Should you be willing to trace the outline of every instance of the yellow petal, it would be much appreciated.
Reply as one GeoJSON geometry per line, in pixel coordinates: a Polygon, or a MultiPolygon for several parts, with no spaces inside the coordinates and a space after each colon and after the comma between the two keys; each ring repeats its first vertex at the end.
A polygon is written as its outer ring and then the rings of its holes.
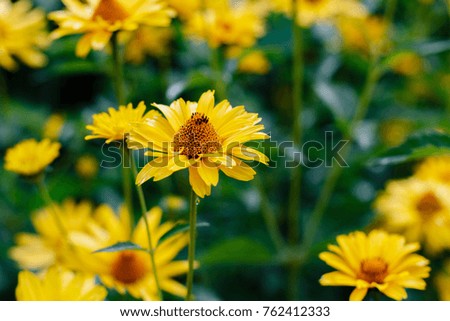
{"type": "Polygon", "coordinates": [[[404,288],[394,283],[390,283],[386,288],[381,291],[387,296],[395,300],[399,301],[407,298],[407,294],[404,288]]]}
{"type": "Polygon", "coordinates": [[[215,101],[214,98],[214,91],[210,90],[202,94],[198,102],[197,112],[205,114],[207,116],[209,116],[210,112],[213,110],[215,101]]]}
{"type": "Polygon", "coordinates": [[[342,258],[337,255],[333,253],[327,252],[323,252],[319,254],[319,258],[332,267],[350,276],[356,277],[356,273],[342,258]]]}
{"type": "Polygon", "coordinates": [[[249,166],[243,162],[238,159],[233,157],[233,159],[236,163],[236,166],[230,168],[223,165],[220,166],[220,169],[228,176],[235,179],[243,181],[248,181],[253,179],[256,172],[249,166]]]}
{"type": "Polygon", "coordinates": [[[327,273],[323,275],[319,281],[321,285],[326,286],[355,286],[356,282],[355,278],[343,273],[338,271],[334,271],[334,272],[327,273]]]}
{"type": "Polygon", "coordinates": [[[219,172],[218,167],[216,164],[203,161],[203,162],[199,164],[201,165],[197,167],[198,173],[203,180],[207,185],[211,185],[215,186],[218,184],[219,178],[219,172]]]}
{"type": "Polygon", "coordinates": [[[349,299],[351,300],[349,301],[362,301],[366,295],[368,290],[368,288],[355,288],[352,292],[349,299]]]}
{"type": "Polygon", "coordinates": [[[206,196],[209,196],[211,192],[211,185],[206,184],[204,180],[201,177],[198,172],[198,169],[194,167],[189,167],[189,181],[191,186],[196,194],[197,195],[202,198],[206,196]]]}

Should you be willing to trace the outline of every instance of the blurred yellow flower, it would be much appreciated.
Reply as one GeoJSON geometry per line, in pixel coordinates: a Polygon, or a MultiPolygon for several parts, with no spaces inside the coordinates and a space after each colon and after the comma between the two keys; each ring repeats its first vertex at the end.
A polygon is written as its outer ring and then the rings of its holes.
{"type": "Polygon", "coordinates": [[[85,127],[93,133],[85,137],[86,140],[101,138],[106,139],[106,143],[110,143],[113,141],[123,141],[130,132],[132,123],[139,122],[143,122],[159,114],[155,111],[150,111],[145,114],[146,107],[144,102],[140,102],[134,110],[131,102],[126,106],[119,106],[118,110],[111,107],[108,109],[108,113],[104,112],[93,115],[93,125],[88,125],[85,127]]]}
{"type": "Polygon", "coordinates": [[[186,200],[182,197],[173,195],[169,195],[164,198],[162,203],[163,207],[167,208],[167,210],[171,212],[178,211],[185,209],[186,209],[187,205],[187,204],[186,200]]]}
{"type": "Polygon", "coordinates": [[[351,18],[345,17],[338,19],[337,26],[342,38],[344,47],[349,50],[356,51],[366,55],[376,55],[384,53],[388,50],[390,46],[387,34],[388,28],[387,23],[382,18],[374,16],[363,18],[351,18]]]}
{"type": "Polygon", "coordinates": [[[14,3],[9,0],[0,0],[0,67],[11,71],[16,70],[18,66],[14,58],[18,59],[27,65],[34,68],[43,67],[47,62],[47,57],[40,51],[48,46],[49,42],[49,38],[46,29],[46,21],[44,11],[37,9],[32,9],[32,3],[27,0],[20,0],[14,3]]]}
{"type": "Polygon", "coordinates": [[[45,139],[39,142],[34,139],[27,139],[6,150],[4,167],[6,170],[11,171],[24,176],[34,176],[39,174],[51,163],[59,156],[59,151],[61,147],[60,143],[52,142],[48,139],[45,139]]]}
{"type": "Polygon", "coordinates": [[[48,119],[44,126],[43,132],[43,136],[44,138],[48,138],[53,140],[57,140],[59,137],[63,128],[65,119],[62,115],[58,114],[52,114],[48,119]]]}
{"type": "Polygon", "coordinates": [[[169,55],[171,42],[173,38],[173,33],[171,29],[167,28],[146,27],[142,27],[135,32],[127,43],[125,54],[125,60],[126,60],[135,64],[142,64],[145,60],[146,56],[160,57],[169,55]]]}
{"type": "Polygon", "coordinates": [[[201,4],[203,0],[167,0],[170,7],[174,9],[177,13],[177,17],[178,17],[182,20],[186,20],[193,16],[196,11],[200,10],[201,6],[201,4]]]}
{"type": "Polygon", "coordinates": [[[419,74],[424,71],[424,64],[423,60],[420,56],[413,52],[403,52],[398,54],[391,58],[389,64],[393,71],[399,74],[406,76],[415,76],[419,74]]]}
{"type": "Polygon", "coordinates": [[[405,180],[392,181],[388,184],[384,192],[379,195],[375,201],[374,206],[380,217],[385,228],[391,231],[402,233],[410,241],[418,241],[423,242],[425,249],[430,253],[434,254],[450,247],[450,186],[431,181],[426,181],[413,177],[405,180]]]}
{"type": "Polygon", "coordinates": [[[263,75],[268,73],[270,69],[270,63],[265,55],[261,50],[255,50],[245,55],[239,60],[238,65],[238,71],[242,73],[246,73],[253,74],[263,75]]]}
{"type": "Polygon", "coordinates": [[[394,300],[400,300],[408,298],[405,288],[424,290],[427,285],[423,279],[429,276],[429,262],[425,257],[412,253],[420,249],[419,243],[406,243],[405,237],[394,234],[389,234],[380,230],[374,230],[367,234],[359,231],[337,237],[337,245],[328,245],[329,252],[323,252],[319,254],[320,259],[337,270],[323,275],[320,280],[320,284],[324,286],[350,286],[355,287],[350,296],[350,300],[355,301],[363,300],[369,288],[375,288],[394,300]]]}
{"type": "Polygon", "coordinates": [[[60,267],[52,267],[39,277],[29,271],[20,271],[18,278],[18,285],[16,289],[16,297],[18,301],[101,301],[105,299],[107,295],[106,289],[100,285],[96,285],[94,277],[70,271],[60,267]]]}
{"type": "Polygon", "coordinates": [[[440,300],[445,301],[450,301],[450,261],[447,260],[444,265],[443,271],[440,271],[437,275],[435,279],[435,284],[437,289],[438,295],[440,300]]]}
{"type": "Polygon", "coordinates": [[[197,11],[186,23],[185,31],[187,35],[197,39],[205,40],[211,48],[216,48],[222,45],[243,47],[244,48],[252,47],[256,42],[258,38],[262,37],[265,33],[264,17],[263,17],[246,5],[245,1],[238,3],[241,5],[231,5],[228,0],[207,1],[206,9],[197,11]]]}
{"type": "Polygon", "coordinates": [[[80,57],[86,57],[91,49],[96,50],[103,50],[109,41],[114,32],[123,31],[133,31],[144,25],[151,26],[165,27],[170,25],[171,18],[174,14],[173,10],[168,7],[166,0],[88,0],[83,3],[76,0],[62,0],[66,7],[65,10],[56,11],[49,14],[49,19],[54,20],[60,27],[51,33],[54,39],[73,34],[84,34],[77,44],[76,55],[80,57]]]}
{"type": "MultiPolygon", "coordinates": [[[[137,250],[125,250],[114,252],[104,252],[92,253],[98,250],[111,246],[119,242],[130,241],[148,250],[148,242],[144,220],[141,218],[136,227],[132,229],[128,212],[125,207],[121,207],[119,218],[111,211],[101,213],[95,217],[95,223],[90,226],[90,233],[75,232],[71,233],[70,238],[77,247],[78,254],[77,261],[81,269],[98,275],[105,286],[113,288],[122,294],[126,291],[136,298],[141,298],[145,300],[158,300],[158,294],[151,266],[148,252],[137,250]]],[[[186,288],[173,278],[186,273],[188,269],[188,261],[173,261],[177,255],[189,242],[188,234],[183,233],[175,234],[161,241],[161,237],[173,228],[175,224],[171,222],[161,224],[162,210],[158,207],[154,207],[147,213],[154,249],[154,257],[158,275],[158,280],[162,290],[177,296],[184,297],[186,293],[186,288]]]]}
{"type": "MultiPolygon", "coordinates": [[[[332,0],[297,0],[297,23],[303,27],[309,27],[316,23],[329,21],[341,16],[346,17],[362,17],[366,16],[367,12],[364,6],[357,0],[342,0],[338,1],[332,0]]],[[[291,16],[292,8],[292,0],[273,0],[274,11],[283,13],[291,16]]]]}
{"type": "Polygon", "coordinates": [[[415,176],[423,180],[432,180],[450,186],[450,155],[441,156],[431,157],[428,158],[420,164],[417,168],[414,176],[415,176]]]}
{"type": "Polygon", "coordinates": [[[385,121],[380,124],[380,137],[384,144],[391,147],[397,146],[403,142],[404,142],[413,129],[413,125],[412,121],[405,119],[390,119],[385,121]]]}
{"type": "Polygon", "coordinates": [[[88,155],[84,155],[79,158],[76,162],[75,167],[77,174],[81,177],[87,179],[89,179],[97,175],[99,168],[99,164],[96,158],[92,156],[88,155]]]}
{"type": "MultiPolygon", "coordinates": [[[[86,229],[91,218],[94,210],[91,204],[86,201],[81,202],[77,204],[73,200],[67,199],[60,205],[55,204],[51,207],[47,207],[32,213],[31,220],[36,233],[19,233],[16,237],[16,245],[9,250],[9,255],[22,269],[37,270],[42,270],[54,265],[67,265],[67,257],[73,255],[65,237],[61,236],[61,232],[54,218],[52,211],[56,211],[66,232],[79,231],[86,229]]],[[[96,213],[109,210],[107,207],[101,206],[96,209],[96,213]]]]}
{"type": "Polygon", "coordinates": [[[189,169],[189,178],[190,184],[196,194],[201,197],[211,194],[211,186],[217,186],[219,178],[219,170],[223,171],[227,176],[243,181],[250,181],[256,173],[251,167],[241,160],[255,161],[267,164],[268,159],[263,153],[242,144],[252,140],[266,139],[270,136],[260,131],[264,129],[263,124],[258,124],[261,120],[256,113],[247,113],[243,105],[233,108],[226,99],[215,106],[214,93],[210,90],[201,96],[198,102],[186,102],[182,99],[175,100],[170,106],[158,104],[152,104],[164,114],[165,118],[161,117],[155,118],[145,123],[136,123],[133,127],[128,140],[128,147],[132,149],[150,148],[144,155],[156,157],[150,162],[137,174],[136,183],[139,185],[152,178],[156,181],[166,178],[175,172],[184,169],[189,169]]]}

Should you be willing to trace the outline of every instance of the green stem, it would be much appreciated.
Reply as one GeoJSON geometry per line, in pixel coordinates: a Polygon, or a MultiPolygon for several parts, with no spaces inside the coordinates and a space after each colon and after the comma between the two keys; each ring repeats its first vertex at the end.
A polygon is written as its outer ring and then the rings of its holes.
{"type": "Polygon", "coordinates": [[[223,60],[222,51],[220,47],[216,48],[211,48],[211,70],[212,68],[215,90],[215,95],[218,101],[221,101],[226,98],[226,85],[223,79],[223,60]]]}
{"type": "Polygon", "coordinates": [[[197,229],[196,231],[197,217],[197,196],[193,190],[191,192],[190,204],[189,225],[189,231],[190,239],[188,251],[188,264],[187,285],[187,290],[186,301],[190,301],[194,299],[192,290],[193,290],[194,275],[195,255],[195,248],[197,229]]]}
{"type": "Polygon", "coordinates": [[[9,97],[7,85],[6,76],[3,70],[0,69],[0,104],[1,108],[5,113],[9,111],[10,108],[9,105],[10,100],[9,97]]]}
{"type": "Polygon", "coordinates": [[[125,104],[125,95],[123,69],[123,65],[122,58],[120,52],[120,46],[118,40],[118,32],[113,32],[111,39],[112,50],[113,66],[113,71],[114,87],[117,101],[119,105],[125,104]]]}
{"type": "Polygon", "coordinates": [[[46,184],[45,183],[44,177],[42,177],[37,181],[37,185],[41,196],[47,207],[49,208],[54,220],[56,225],[60,232],[63,238],[67,240],[67,235],[68,237],[67,231],[64,226],[56,208],[55,204],[52,199],[50,195],[46,184]]]}
{"type": "MultiPolygon", "coordinates": [[[[292,115],[293,119],[292,128],[292,138],[294,147],[300,149],[303,138],[303,132],[301,124],[301,118],[303,106],[302,104],[303,92],[302,88],[304,77],[303,40],[303,33],[301,28],[297,23],[298,1],[294,0],[292,2],[293,6],[291,24],[293,40],[293,69],[292,80],[293,84],[292,101],[293,106],[292,115]]],[[[300,240],[300,208],[301,190],[302,168],[301,164],[297,164],[299,165],[291,170],[290,184],[287,216],[288,236],[288,242],[291,246],[295,246],[300,240]]],[[[298,272],[299,268],[298,264],[291,263],[289,269],[289,277],[288,298],[291,300],[298,300],[298,272]]]]}
{"type": "MultiPolygon", "coordinates": [[[[163,301],[163,296],[160,285],[158,275],[155,259],[154,248],[152,240],[150,226],[147,217],[147,207],[142,187],[141,185],[136,185],[139,201],[142,213],[142,217],[144,221],[146,229],[146,233],[148,242],[148,247],[149,247],[148,251],[151,263],[154,278],[157,289],[159,299],[163,301]]],[[[137,174],[137,170],[134,158],[131,152],[131,166],[134,178],[136,178],[137,174]]]]}
{"type": "MultiPolygon", "coordinates": [[[[306,227],[304,239],[302,246],[305,251],[309,251],[313,243],[322,218],[329,203],[338,180],[344,168],[337,164],[332,167],[325,181],[322,189],[319,195],[318,200],[306,227]]],[[[340,154],[343,159],[347,158],[351,151],[353,141],[353,137],[356,127],[366,115],[377,83],[381,75],[381,73],[375,64],[377,64],[376,60],[371,62],[363,90],[360,97],[354,116],[349,126],[349,129],[344,133],[343,140],[347,142],[340,154]]]]}
{"type": "Polygon", "coordinates": [[[125,202],[130,216],[130,222],[132,226],[135,222],[134,217],[134,211],[132,197],[132,193],[131,170],[129,164],[131,163],[130,158],[130,153],[126,145],[125,140],[122,144],[123,157],[122,172],[122,184],[125,202]]]}
{"type": "Polygon", "coordinates": [[[397,7],[398,1],[399,0],[387,0],[386,8],[384,18],[388,26],[391,26],[394,20],[395,12],[397,7]]]}

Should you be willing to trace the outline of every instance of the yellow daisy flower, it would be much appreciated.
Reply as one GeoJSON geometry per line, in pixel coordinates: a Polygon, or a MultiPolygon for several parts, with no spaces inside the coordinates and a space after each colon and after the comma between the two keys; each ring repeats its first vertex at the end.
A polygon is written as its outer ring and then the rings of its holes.
{"type": "Polygon", "coordinates": [[[51,163],[59,156],[59,151],[61,147],[61,144],[56,142],[51,142],[49,139],[45,139],[39,142],[34,139],[27,139],[6,150],[4,167],[6,170],[11,171],[24,176],[34,176],[39,174],[51,163]]]}
{"type": "MultiPolygon", "coordinates": [[[[298,0],[297,11],[297,23],[303,27],[309,27],[317,23],[328,21],[340,16],[351,17],[364,17],[367,13],[365,7],[357,0],[342,0],[338,1],[332,0],[298,0]]],[[[291,16],[292,8],[292,0],[274,0],[273,2],[274,10],[291,16]]]]}
{"type": "Polygon", "coordinates": [[[228,0],[210,1],[204,10],[199,10],[187,21],[185,29],[186,34],[197,39],[205,40],[211,48],[216,48],[222,45],[243,47],[244,48],[252,47],[256,42],[258,38],[262,37],[265,33],[264,17],[252,10],[243,2],[243,5],[231,6],[228,0]]]}
{"type": "Polygon", "coordinates": [[[178,17],[183,20],[187,20],[188,19],[197,11],[201,8],[201,6],[202,0],[167,0],[170,7],[174,9],[177,13],[177,17],[178,17]]]}
{"type": "Polygon", "coordinates": [[[48,119],[45,124],[43,130],[43,137],[55,140],[58,139],[62,131],[64,124],[65,120],[63,116],[59,114],[52,114],[48,119]]]}
{"type": "Polygon", "coordinates": [[[320,259],[337,270],[323,275],[320,280],[320,284],[324,286],[350,286],[355,287],[350,296],[351,301],[362,301],[370,288],[375,288],[394,300],[400,300],[408,298],[405,288],[424,290],[427,285],[423,279],[428,277],[430,269],[428,266],[429,262],[426,258],[415,253],[421,246],[417,243],[406,243],[405,237],[394,234],[389,234],[380,230],[373,230],[368,235],[359,231],[337,237],[337,245],[328,245],[329,252],[323,252],[319,254],[320,259]]]}
{"type": "Polygon", "coordinates": [[[26,0],[21,0],[13,3],[9,0],[0,0],[0,67],[12,71],[19,67],[13,57],[18,59],[30,67],[36,68],[44,66],[47,62],[47,57],[40,51],[48,46],[49,41],[46,29],[46,21],[44,11],[37,9],[32,9],[32,5],[30,1],[26,0]]]}
{"type": "Polygon", "coordinates": [[[103,301],[107,295],[106,289],[100,285],[96,285],[94,277],[74,272],[58,267],[52,267],[40,277],[28,271],[20,271],[18,279],[18,285],[16,289],[16,297],[18,301],[103,301]]]}
{"type": "MultiPolygon", "coordinates": [[[[81,231],[85,229],[92,215],[94,210],[90,202],[84,201],[77,204],[71,199],[65,201],[60,205],[56,205],[44,208],[33,213],[31,217],[31,220],[36,233],[19,233],[16,237],[16,246],[12,247],[9,252],[9,256],[18,263],[22,269],[33,270],[42,270],[54,265],[67,265],[67,256],[74,255],[64,236],[63,237],[51,211],[56,211],[66,232],[75,231],[81,231]]],[[[111,209],[105,206],[100,206],[95,212],[107,211],[111,209]]]]}
{"type": "Polygon", "coordinates": [[[391,68],[395,73],[406,76],[416,76],[423,72],[425,67],[423,59],[417,54],[413,52],[403,52],[396,55],[390,59],[389,64],[391,68]]]}
{"type": "MultiPolygon", "coordinates": [[[[120,210],[120,218],[111,211],[103,212],[96,216],[95,223],[91,225],[89,233],[74,232],[70,234],[70,238],[77,247],[78,255],[76,259],[80,269],[93,273],[99,276],[103,284],[109,288],[113,288],[122,294],[126,291],[134,297],[146,300],[158,300],[158,294],[151,266],[148,252],[139,250],[124,250],[116,252],[104,252],[92,253],[98,250],[111,246],[119,242],[130,241],[144,248],[148,248],[148,242],[144,220],[141,218],[136,227],[132,231],[128,212],[124,206],[120,210]]],[[[188,261],[172,261],[176,256],[189,242],[188,234],[176,234],[161,240],[161,237],[174,227],[174,223],[168,222],[161,224],[162,210],[158,207],[154,207],[147,213],[154,249],[154,257],[158,275],[158,280],[162,290],[181,297],[186,295],[186,287],[172,278],[188,272],[188,261]]]]}
{"type": "Polygon", "coordinates": [[[379,195],[375,201],[374,206],[380,217],[383,225],[386,229],[403,234],[409,241],[419,241],[424,243],[425,249],[431,253],[436,253],[450,247],[450,187],[436,182],[421,180],[413,177],[408,179],[390,182],[387,186],[384,192],[379,195]]]}
{"type": "Polygon", "coordinates": [[[186,102],[182,99],[175,100],[170,106],[158,104],[152,104],[160,110],[165,117],[157,117],[146,122],[134,124],[128,140],[128,148],[137,149],[149,148],[145,155],[155,157],[152,161],[145,165],[137,176],[135,183],[139,185],[152,178],[157,181],[167,177],[177,171],[188,168],[190,185],[198,196],[203,197],[211,194],[211,186],[217,186],[219,178],[219,170],[223,171],[227,176],[244,181],[252,180],[256,172],[241,160],[250,160],[267,164],[268,158],[260,152],[242,144],[254,140],[266,139],[270,136],[260,131],[264,129],[263,124],[258,124],[261,120],[256,113],[249,113],[245,111],[244,106],[232,107],[226,99],[215,106],[213,91],[208,91],[201,96],[198,102],[186,102]]]}
{"type": "Polygon", "coordinates": [[[420,164],[417,168],[414,176],[424,180],[432,180],[450,186],[450,156],[439,156],[433,157],[428,158],[420,164]]]}
{"type": "Polygon", "coordinates": [[[446,261],[444,265],[444,267],[442,271],[438,273],[435,279],[435,284],[437,289],[438,295],[440,300],[445,301],[450,301],[450,261],[446,261]]]}
{"type": "Polygon", "coordinates": [[[152,118],[159,113],[155,111],[150,111],[145,114],[146,107],[144,102],[140,102],[134,110],[131,103],[126,106],[119,106],[118,110],[111,107],[108,109],[108,113],[104,112],[93,115],[93,125],[88,125],[85,127],[93,133],[85,137],[86,140],[101,138],[106,139],[106,143],[110,143],[113,141],[123,141],[129,133],[131,129],[131,124],[137,122],[142,122],[146,119],[152,118]]]}
{"type": "Polygon", "coordinates": [[[173,33],[171,29],[167,28],[146,27],[142,27],[135,32],[128,41],[125,52],[125,60],[137,64],[142,64],[147,56],[160,57],[168,56],[171,50],[170,47],[173,37],[173,33]]]}
{"type": "Polygon", "coordinates": [[[164,27],[168,26],[174,13],[167,5],[166,0],[88,0],[83,3],[76,0],[62,0],[66,7],[65,10],[56,11],[49,14],[49,19],[53,20],[60,26],[51,34],[54,39],[73,34],[84,34],[77,44],[76,55],[80,57],[86,57],[91,49],[98,50],[103,50],[109,41],[113,33],[119,31],[133,31],[144,25],[164,27]]]}
{"type": "Polygon", "coordinates": [[[242,73],[247,73],[254,74],[263,75],[268,73],[270,69],[270,63],[267,58],[263,52],[259,50],[255,50],[247,54],[240,59],[238,63],[238,71],[242,73]]]}
{"type": "Polygon", "coordinates": [[[76,171],[79,176],[85,179],[89,179],[97,175],[99,168],[99,164],[96,158],[92,156],[88,155],[83,155],[76,161],[75,168],[76,171]]]}

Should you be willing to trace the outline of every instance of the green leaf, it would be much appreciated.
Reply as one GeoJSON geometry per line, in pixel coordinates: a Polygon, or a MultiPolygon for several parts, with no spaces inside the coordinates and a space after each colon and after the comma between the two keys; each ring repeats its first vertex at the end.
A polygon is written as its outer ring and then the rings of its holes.
{"type": "Polygon", "coordinates": [[[127,250],[136,250],[145,251],[145,249],[134,243],[130,242],[120,242],[108,247],[94,251],[93,253],[108,252],[117,252],[127,250]]]}
{"type": "Polygon", "coordinates": [[[450,155],[450,135],[442,132],[434,131],[419,132],[411,136],[402,144],[385,152],[375,159],[369,162],[369,166],[382,166],[412,161],[421,159],[432,156],[446,155],[450,155]]]}
{"type": "MultiPolygon", "coordinates": [[[[189,231],[189,224],[187,224],[183,221],[179,222],[178,221],[177,225],[161,237],[160,242],[173,236],[177,234],[183,233],[187,231],[189,231]]],[[[197,228],[208,227],[211,225],[207,222],[198,222],[196,225],[197,228]]]]}
{"type": "Polygon", "coordinates": [[[212,246],[200,259],[200,262],[204,265],[231,264],[264,264],[269,262],[272,260],[272,256],[269,250],[263,245],[251,239],[244,237],[240,237],[224,241],[212,246]]]}

